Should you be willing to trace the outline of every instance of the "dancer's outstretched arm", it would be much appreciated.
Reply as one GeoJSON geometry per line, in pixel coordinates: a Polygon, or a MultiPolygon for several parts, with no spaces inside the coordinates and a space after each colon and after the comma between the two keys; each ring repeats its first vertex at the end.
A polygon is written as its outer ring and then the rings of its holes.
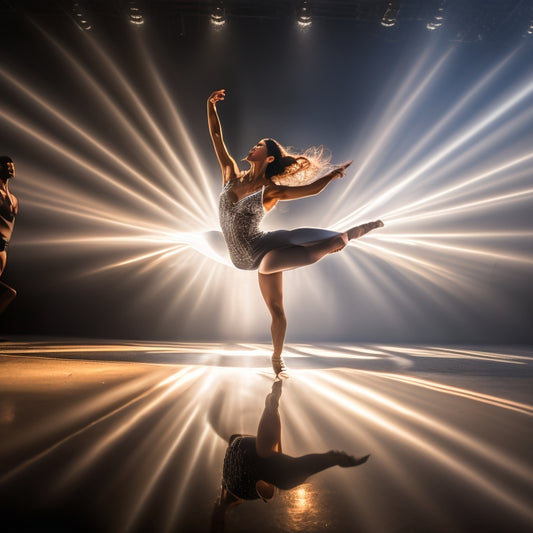
{"type": "Polygon", "coordinates": [[[224,186],[228,180],[235,178],[239,171],[236,161],[231,157],[224,143],[221,126],[216,107],[216,103],[225,99],[225,89],[212,92],[207,101],[207,112],[208,124],[210,133],[218,160],[221,167],[224,186]]]}
{"type": "Polygon", "coordinates": [[[351,164],[351,160],[332,170],[332,171],[310,184],[301,186],[284,186],[273,184],[266,186],[263,195],[263,202],[265,209],[269,210],[273,208],[276,203],[281,200],[291,200],[315,195],[322,191],[333,179],[343,177],[347,167],[351,164]]]}

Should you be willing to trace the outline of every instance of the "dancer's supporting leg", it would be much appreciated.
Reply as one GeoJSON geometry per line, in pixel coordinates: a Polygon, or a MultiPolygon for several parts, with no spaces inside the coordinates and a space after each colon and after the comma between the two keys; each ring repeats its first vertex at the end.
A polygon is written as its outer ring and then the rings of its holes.
{"type": "Polygon", "coordinates": [[[256,441],[256,451],[260,457],[268,457],[276,453],[282,453],[281,438],[281,423],[279,413],[279,403],[282,391],[282,381],[275,381],[272,387],[272,391],[266,397],[264,410],[258,425],[256,441]]]}
{"type": "MultiPolygon", "coordinates": [[[[257,429],[256,444],[256,448],[257,454],[261,457],[270,457],[276,454],[282,454],[281,437],[281,423],[279,413],[279,402],[282,390],[282,381],[275,381],[272,387],[272,391],[267,397],[265,401],[265,407],[257,429]]],[[[256,489],[259,495],[265,500],[269,500],[274,496],[275,490],[274,485],[263,480],[256,482],[256,489]]]]}
{"type": "Polygon", "coordinates": [[[313,264],[322,258],[327,255],[341,250],[347,245],[349,241],[360,237],[372,230],[383,226],[383,221],[377,220],[350,229],[343,233],[317,241],[300,245],[288,246],[272,250],[265,255],[259,266],[259,272],[262,274],[271,274],[313,264]]]}
{"type": "Polygon", "coordinates": [[[283,276],[282,272],[278,272],[271,274],[264,274],[259,271],[258,278],[261,292],[272,318],[271,329],[271,333],[274,351],[272,357],[272,363],[274,371],[276,375],[283,374],[287,370],[281,357],[287,325],[283,304],[283,276]]]}

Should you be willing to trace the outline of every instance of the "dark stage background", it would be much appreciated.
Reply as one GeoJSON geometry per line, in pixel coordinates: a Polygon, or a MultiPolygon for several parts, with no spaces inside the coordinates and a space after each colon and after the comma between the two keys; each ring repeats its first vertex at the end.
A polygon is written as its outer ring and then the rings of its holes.
{"type": "Polygon", "coordinates": [[[268,341],[268,316],[253,273],[234,271],[215,253],[205,232],[217,230],[217,197],[221,179],[205,121],[205,101],[212,90],[225,88],[229,96],[219,108],[228,148],[239,159],[259,138],[272,137],[296,149],[324,145],[336,163],[354,159],[349,174],[318,196],[281,206],[265,222],[266,228],[316,226],[338,229],[380,217],[387,226],[319,264],[285,275],[288,341],[484,343],[531,343],[533,235],[533,105],[532,2],[523,0],[447,1],[442,27],[427,29],[442,2],[434,0],[402,0],[393,27],[381,25],[387,1],[311,1],[312,26],[297,26],[298,1],[225,1],[226,24],[217,28],[210,22],[211,2],[146,1],[138,4],[145,23],[133,26],[128,19],[130,2],[80,2],[91,30],[83,30],[70,2],[0,1],[0,151],[14,158],[18,174],[10,189],[19,197],[20,211],[3,280],[17,289],[20,295],[0,319],[0,334],[211,341],[268,341]]]}

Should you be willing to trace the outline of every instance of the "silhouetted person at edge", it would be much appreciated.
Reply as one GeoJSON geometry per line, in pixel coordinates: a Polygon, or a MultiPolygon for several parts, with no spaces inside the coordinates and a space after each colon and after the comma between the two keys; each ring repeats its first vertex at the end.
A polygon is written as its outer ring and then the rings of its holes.
{"type": "Polygon", "coordinates": [[[289,490],[304,483],[308,477],[333,466],[350,467],[361,465],[368,460],[369,455],[357,458],[342,451],[333,451],[310,454],[299,457],[293,457],[282,453],[281,438],[281,425],[278,408],[282,390],[282,381],[278,380],[273,384],[271,393],[267,395],[264,410],[257,429],[257,436],[235,434],[230,437],[224,460],[221,493],[214,507],[211,518],[211,533],[224,531],[225,515],[228,509],[247,500],[263,499],[266,503],[272,499],[278,489],[289,490]]]}
{"type": "MultiPolygon", "coordinates": [[[[7,248],[11,238],[14,226],[15,217],[18,212],[18,200],[9,190],[8,183],[10,179],[15,177],[15,166],[13,160],[7,156],[0,156],[0,277],[5,269],[7,258],[7,248]]],[[[0,282],[0,314],[6,309],[9,304],[16,296],[16,291],[1,281],[0,282]]]]}

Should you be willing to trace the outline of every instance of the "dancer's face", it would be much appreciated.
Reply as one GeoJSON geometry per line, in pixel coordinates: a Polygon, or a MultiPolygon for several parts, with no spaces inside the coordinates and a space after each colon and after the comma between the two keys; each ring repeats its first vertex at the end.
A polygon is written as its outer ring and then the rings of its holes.
{"type": "Polygon", "coordinates": [[[8,162],[0,165],[0,174],[3,179],[7,179],[16,177],[15,176],[15,167],[13,162],[8,162]]]}
{"type": "Polygon", "coordinates": [[[266,144],[264,140],[261,140],[250,150],[246,159],[247,161],[252,162],[262,162],[269,157],[266,144]]]}

